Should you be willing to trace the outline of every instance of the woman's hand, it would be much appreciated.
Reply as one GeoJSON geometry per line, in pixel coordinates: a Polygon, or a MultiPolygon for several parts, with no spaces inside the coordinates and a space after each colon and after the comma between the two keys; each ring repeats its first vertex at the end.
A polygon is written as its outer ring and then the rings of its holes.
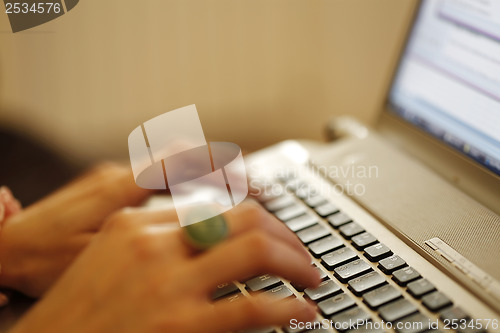
{"type": "Polygon", "coordinates": [[[296,237],[282,224],[256,204],[243,203],[226,215],[231,232],[230,238],[201,254],[188,246],[176,221],[173,227],[162,222],[175,221],[175,211],[118,213],[109,218],[107,224],[48,293],[10,333],[39,332],[105,333],[112,332],[135,332],[203,333],[235,331],[251,327],[288,324],[292,317],[300,321],[312,320],[315,315],[315,308],[306,302],[293,299],[278,301],[263,295],[245,298],[231,303],[223,300],[215,303],[211,302],[211,295],[217,285],[228,281],[239,280],[264,273],[270,273],[289,279],[306,286],[316,286],[319,282],[318,272],[310,265],[311,259],[296,237]]]}
{"type": "Polygon", "coordinates": [[[0,262],[2,269],[0,276],[0,285],[15,289],[31,296],[40,296],[50,287],[101,227],[105,219],[111,214],[125,206],[136,205],[146,198],[150,192],[139,188],[134,182],[132,175],[128,168],[112,164],[104,164],[96,168],[39,202],[17,213],[15,202],[6,207],[5,212],[12,216],[5,219],[0,235],[0,262]]]}

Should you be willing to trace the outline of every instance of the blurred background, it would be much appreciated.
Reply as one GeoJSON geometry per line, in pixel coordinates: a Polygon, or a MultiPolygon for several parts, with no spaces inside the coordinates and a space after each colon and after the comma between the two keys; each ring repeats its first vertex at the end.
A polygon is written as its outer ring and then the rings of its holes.
{"type": "MultiPolygon", "coordinates": [[[[196,104],[208,141],[233,141],[249,152],[284,139],[295,138],[322,139],[324,124],[333,116],[350,114],[368,123],[373,122],[382,103],[387,80],[411,16],[415,0],[153,0],[142,1],[122,0],[81,0],[77,7],[56,20],[23,32],[12,34],[6,13],[0,13],[0,130],[19,134],[34,140],[79,169],[102,159],[128,159],[127,136],[136,126],[159,114],[185,105],[196,104]]],[[[31,164],[39,171],[43,158],[21,144],[11,158],[0,157],[1,163],[31,164]]],[[[4,149],[13,142],[6,136],[0,144],[4,149]]],[[[0,172],[0,184],[9,178],[0,172]]]]}

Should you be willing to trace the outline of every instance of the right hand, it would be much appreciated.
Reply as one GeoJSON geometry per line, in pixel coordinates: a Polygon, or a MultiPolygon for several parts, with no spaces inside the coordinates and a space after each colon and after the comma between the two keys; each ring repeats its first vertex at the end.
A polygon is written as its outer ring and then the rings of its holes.
{"type": "Polygon", "coordinates": [[[209,333],[233,331],[258,326],[287,325],[292,318],[302,321],[314,320],[315,306],[297,299],[279,301],[259,295],[230,303],[225,301],[213,303],[209,297],[218,284],[234,280],[239,280],[264,273],[270,273],[289,279],[306,286],[317,286],[320,280],[317,272],[311,265],[310,257],[296,237],[282,224],[256,204],[242,203],[226,215],[231,234],[227,240],[204,252],[198,252],[189,247],[180,228],[173,228],[163,222],[175,221],[175,211],[146,212],[136,211],[118,213],[109,218],[102,230],[49,292],[18,324],[11,333],[38,332],[106,333],[111,332],[151,333],[155,332],[184,333],[209,333]]]}

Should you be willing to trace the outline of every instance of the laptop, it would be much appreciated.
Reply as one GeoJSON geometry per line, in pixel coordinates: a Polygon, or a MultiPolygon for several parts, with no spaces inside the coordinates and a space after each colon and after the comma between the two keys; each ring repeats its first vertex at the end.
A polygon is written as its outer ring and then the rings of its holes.
{"type": "MultiPolygon", "coordinates": [[[[263,333],[330,332],[500,332],[500,18],[500,0],[422,0],[415,9],[415,16],[392,77],[376,126],[369,128],[348,117],[335,118],[327,126],[329,143],[289,140],[245,156],[249,178],[249,187],[265,208],[295,233],[311,254],[311,262],[321,274],[322,282],[318,288],[309,289],[269,274],[219,285],[213,295],[214,300],[234,301],[255,292],[264,292],[279,298],[296,297],[315,302],[318,308],[316,321],[305,323],[292,320],[287,327],[265,327],[250,331],[263,333]]],[[[164,197],[155,203],[154,199],[149,205],[165,207],[164,197]]]]}
{"type": "Polygon", "coordinates": [[[281,297],[303,297],[318,304],[317,323],[291,322],[289,328],[268,327],[257,332],[389,331],[404,332],[442,331],[475,332],[499,332],[500,313],[500,1],[452,0],[424,0],[416,6],[414,20],[394,71],[376,127],[368,128],[348,117],[335,118],[328,126],[330,142],[286,141],[248,155],[246,159],[251,189],[258,192],[262,205],[296,233],[311,254],[312,261],[324,279],[318,289],[304,289],[277,277],[263,275],[241,283],[220,286],[216,298],[236,298],[255,291],[263,291],[281,297]],[[363,321],[362,326],[348,325],[363,321]]]}

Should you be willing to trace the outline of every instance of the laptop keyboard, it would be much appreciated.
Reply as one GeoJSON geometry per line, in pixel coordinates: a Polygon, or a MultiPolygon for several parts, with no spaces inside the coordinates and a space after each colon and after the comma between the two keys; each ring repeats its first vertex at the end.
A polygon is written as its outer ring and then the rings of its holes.
{"type": "MultiPolygon", "coordinates": [[[[393,330],[399,333],[440,332],[428,326],[434,321],[425,314],[424,308],[438,316],[442,325],[452,321],[464,324],[457,332],[462,333],[486,332],[486,330],[472,328],[465,324],[473,319],[460,308],[454,305],[448,297],[437,289],[429,280],[423,277],[402,258],[366,230],[338,207],[319,194],[313,192],[308,185],[297,179],[283,179],[278,182],[291,191],[277,196],[269,196],[261,199],[262,205],[293,231],[308,249],[313,257],[321,261],[312,263],[319,270],[322,281],[318,288],[307,288],[294,284],[287,285],[278,277],[267,274],[239,282],[249,293],[262,292],[281,298],[293,297],[298,294],[316,303],[319,311],[318,322],[324,318],[332,321],[338,331],[385,332],[370,325],[353,330],[349,328],[349,323],[354,323],[358,321],[387,322],[393,323],[393,330]],[[360,303],[364,304],[376,313],[376,316],[364,310],[360,303]],[[418,300],[417,305],[408,299],[418,300]],[[402,328],[396,328],[398,321],[402,328]],[[326,273],[331,272],[333,279],[326,273]],[[396,283],[388,283],[389,279],[396,283]],[[410,324],[419,322],[421,325],[410,324]]],[[[225,299],[232,301],[244,296],[236,283],[228,283],[219,286],[213,296],[214,300],[225,299]]],[[[326,329],[318,327],[314,329],[268,328],[244,331],[263,333],[280,332],[330,332],[326,329]]]]}

